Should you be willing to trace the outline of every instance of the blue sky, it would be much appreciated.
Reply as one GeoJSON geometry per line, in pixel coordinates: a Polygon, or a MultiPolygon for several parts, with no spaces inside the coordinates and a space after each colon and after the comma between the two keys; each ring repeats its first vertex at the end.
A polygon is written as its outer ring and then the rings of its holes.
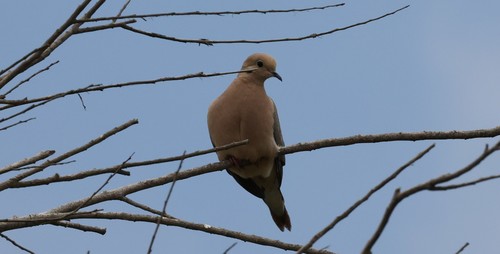
{"type": "MultiPolygon", "coordinates": [[[[500,33],[497,1],[352,1],[341,7],[327,10],[288,14],[253,14],[216,17],[174,17],[139,20],[133,27],[181,38],[238,39],[264,39],[308,35],[370,19],[410,4],[410,8],[379,21],[316,39],[296,42],[204,46],[178,43],[149,38],[118,29],[74,36],[47,59],[17,81],[55,61],[61,62],[13,93],[13,98],[34,97],[99,83],[108,84],[201,72],[237,71],[246,57],[255,52],[265,52],[275,56],[283,81],[267,80],[266,89],[277,105],[286,144],[362,134],[494,128],[500,124],[500,33]]],[[[167,212],[180,218],[299,244],[304,243],[389,174],[434,142],[437,147],[373,197],[315,245],[340,253],[359,253],[375,229],[394,190],[399,187],[406,189],[429,179],[461,168],[476,158],[487,144],[493,145],[499,138],[474,140],[397,142],[329,148],[287,156],[282,189],[292,221],[292,231],[283,233],[276,228],[264,204],[241,188],[223,171],[177,182],[167,212]]],[[[70,96],[50,103],[25,115],[37,119],[0,134],[0,162],[6,165],[47,149],[54,149],[60,154],[82,144],[129,119],[138,118],[140,123],[75,157],[76,163],[49,169],[41,175],[64,174],[119,164],[134,152],[133,161],[171,156],[211,147],[206,126],[207,107],[228,85],[235,76],[162,83],[94,93],[82,94],[87,109],[83,110],[78,96],[70,96]]],[[[424,192],[406,200],[398,207],[374,249],[374,253],[454,253],[466,242],[471,243],[464,253],[494,253],[499,249],[500,209],[498,180],[459,190],[435,193],[424,192]]],[[[154,228],[151,224],[110,221],[87,221],[92,225],[108,227],[106,236],[47,226],[17,230],[5,234],[38,253],[145,253],[154,228]]],[[[0,5],[0,63],[2,69],[39,45],[69,16],[80,1],[21,1],[3,1],[0,5]]],[[[78,182],[3,191],[0,196],[2,218],[46,211],[61,204],[90,195],[105,181],[106,175],[78,182]]],[[[239,242],[231,253],[276,253],[280,251],[213,235],[171,227],[161,227],[154,253],[221,253],[234,242],[239,242]]],[[[135,14],[180,11],[202,11],[299,8],[336,3],[324,1],[215,1],[132,1],[124,14],[135,14]]],[[[132,176],[116,176],[106,188],[111,189],[176,171],[177,163],[131,169],[132,176]]],[[[130,197],[160,210],[169,186],[162,186],[130,197]]],[[[461,180],[469,180],[498,173],[500,158],[497,153],[461,180]]],[[[216,161],[216,156],[211,154],[184,161],[183,168],[188,169],[216,161]]],[[[115,15],[123,3],[110,0],[95,16],[115,15]]],[[[117,202],[95,207],[113,211],[139,212],[117,202]]],[[[18,249],[5,241],[0,241],[1,253],[19,253],[18,249]]]]}

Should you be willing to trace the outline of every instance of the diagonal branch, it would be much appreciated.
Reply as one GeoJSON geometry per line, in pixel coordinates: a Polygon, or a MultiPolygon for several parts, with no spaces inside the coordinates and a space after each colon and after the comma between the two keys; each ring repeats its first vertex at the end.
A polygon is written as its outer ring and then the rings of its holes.
{"type": "Polygon", "coordinates": [[[29,82],[30,80],[38,75],[43,72],[47,71],[53,66],[59,63],[59,61],[56,61],[50,64],[46,67],[36,72],[30,76],[28,78],[21,81],[20,82],[5,93],[2,95],[0,95],[0,98],[5,98],[5,97],[23,84],[29,82]]]}
{"type": "Polygon", "coordinates": [[[48,150],[40,152],[32,157],[26,158],[20,161],[7,166],[1,169],[0,170],[0,174],[3,174],[11,171],[21,167],[35,163],[40,160],[44,159],[50,156],[56,152],[53,150],[48,150]]]}
{"type": "MultiPolygon", "coordinates": [[[[171,185],[170,186],[169,190],[163,205],[162,211],[158,218],[155,229],[150,242],[147,253],[149,254],[152,253],[152,250],[156,236],[159,230],[161,219],[163,214],[166,214],[166,209],[172,193],[173,192],[174,184],[175,186],[177,176],[182,167],[182,165],[184,161],[184,159],[182,159],[179,163],[179,165],[175,173],[174,172],[174,177],[171,185]]],[[[183,155],[185,155],[187,151],[184,151],[183,155]]]]}
{"type": "Polygon", "coordinates": [[[42,185],[46,185],[58,182],[65,182],[83,179],[88,177],[97,175],[117,172],[117,174],[126,175],[130,175],[130,172],[122,170],[126,168],[143,166],[164,163],[181,160],[214,152],[217,151],[229,149],[238,146],[247,144],[249,140],[244,140],[222,146],[209,149],[196,151],[183,155],[144,161],[136,162],[127,162],[109,167],[100,169],[92,169],[69,175],[62,175],[56,174],[52,176],[46,178],[21,181],[12,184],[10,188],[20,188],[36,186],[42,185]]]}
{"type": "Polygon", "coordinates": [[[33,120],[37,119],[34,117],[29,118],[24,120],[21,120],[15,123],[8,125],[4,127],[0,128],[0,131],[3,131],[11,128],[21,124],[26,123],[32,120],[33,120]]]}
{"type": "Polygon", "coordinates": [[[387,13],[378,17],[374,18],[347,26],[339,28],[331,29],[331,30],[298,37],[279,38],[275,39],[255,40],[220,40],[198,39],[186,39],[178,38],[157,33],[140,30],[127,25],[122,26],[123,29],[136,33],[150,37],[155,38],[177,42],[186,43],[190,43],[201,44],[209,46],[213,46],[215,44],[256,44],[265,43],[282,42],[299,41],[316,38],[332,34],[333,33],[349,29],[355,27],[363,25],[382,19],[388,16],[393,15],[409,7],[409,5],[406,6],[389,13],[387,13]]]}
{"type": "Polygon", "coordinates": [[[24,247],[18,243],[7,236],[1,233],[0,232],[0,237],[4,238],[5,239],[12,244],[18,248],[26,252],[31,254],[35,254],[36,253],[24,247]]]}
{"type": "Polygon", "coordinates": [[[138,119],[133,119],[121,125],[116,127],[109,131],[81,146],[67,152],[51,160],[48,160],[43,163],[35,168],[26,172],[21,173],[12,178],[0,183],[0,191],[10,188],[18,182],[32,175],[37,173],[54,164],[62,161],[72,156],[82,152],[88,149],[93,146],[98,144],[113,135],[124,130],[133,125],[138,124],[138,119]]]}
{"type": "Polygon", "coordinates": [[[392,214],[399,203],[405,199],[415,194],[425,190],[432,190],[436,185],[444,183],[455,179],[472,170],[489,156],[500,149],[500,142],[499,142],[491,148],[486,147],[484,151],[481,155],[468,165],[461,169],[449,174],[442,175],[438,177],[425,182],[421,184],[415,186],[405,191],[401,191],[400,188],[396,189],[390,202],[376,230],[372,236],[368,241],[365,246],[362,252],[363,254],[367,254],[371,253],[371,250],[381,235],[383,231],[387,225],[392,214]]]}
{"type": "Polygon", "coordinates": [[[369,199],[372,195],[398,176],[404,170],[410,166],[425,155],[432,149],[436,146],[433,144],[418,154],[413,158],[405,164],[399,168],[388,177],[381,182],[376,186],[369,191],[364,197],[357,201],[343,213],[335,218],[332,222],[323,229],[313,236],[311,240],[300,249],[297,252],[297,254],[303,253],[311,247],[316,242],[332,229],[341,221],[346,218],[358,207],[363,203],[369,199]]]}
{"type": "MultiPolygon", "coordinates": [[[[65,22],[47,39],[41,47],[33,51],[26,55],[22,61],[18,61],[17,67],[9,71],[4,75],[0,77],[0,89],[2,88],[10,81],[19,74],[23,72],[32,66],[46,58],[56,48],[62,44],[65,40],[71,36],[71,32],[67,31],[68,28],[74,24],[78,16],[86,7],[90,4],[91,0],[84,0],[75,10],[65,22]]],[[[94,8],[85,15],[86,18],[90,18],[93,13],[105,2],[102,0],[94,5],[94,8]]],[[[75,29],[81,25],[74,25],[75,29]]],[[[13,66],[9,68],[14,68],[13,66]]]]}

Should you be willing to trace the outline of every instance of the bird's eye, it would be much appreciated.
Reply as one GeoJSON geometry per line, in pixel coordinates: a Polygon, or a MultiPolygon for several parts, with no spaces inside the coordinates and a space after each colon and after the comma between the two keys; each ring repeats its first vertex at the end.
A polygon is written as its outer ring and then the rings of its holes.
{"type": "Polygon", "coordinates": [[[259,67],[263,67],[263,65],[264,65],[262,60],[258,60],[257,62],[257,66],[259,67]]]}

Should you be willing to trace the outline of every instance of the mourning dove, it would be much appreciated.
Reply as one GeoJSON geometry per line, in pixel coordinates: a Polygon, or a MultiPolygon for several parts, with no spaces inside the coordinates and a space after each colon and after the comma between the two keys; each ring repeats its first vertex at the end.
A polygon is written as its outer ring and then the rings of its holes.
{"type": "Polygon", "coordinates": [[[285,155],[278,155],[278,147],[284,144],[276,107],[272,99],[267,96],[264,86],[264,81],[271,77],[275,77],[281,81],[282,79],[276,71],[276,62],[269,54],[257,53],[248,57],[244,62],[241,70],[243,70],[229,86],[209,107],[207,119],[210,136],[212,144],[216,147],[247,139],[248,144],[217,152],[218,159],[221,161],[230,159],[234,164],[228,169],[228,173],[244,188],[252,194],[262,199],[268,207],[274,221],[282,232],[286,228],[291,230],[291,223],[280,188],[282,180],[283,167],[285,163],[285,155]]]}

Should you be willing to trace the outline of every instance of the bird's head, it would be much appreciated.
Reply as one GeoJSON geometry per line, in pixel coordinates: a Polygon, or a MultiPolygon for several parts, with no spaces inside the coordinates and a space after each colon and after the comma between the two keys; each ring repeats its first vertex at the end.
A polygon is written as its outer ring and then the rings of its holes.
{"type": "Polygon", "coordinates": [[[247,72],[240,73],[240,75],[247,75],[252,77],[262,82],[271,77],[274,77],[282,81],[281,77],[276,71],[276,63],[275,59],[271,56],[267,54],[261,53],[255,53],[248,57],[244,62],[241,70],[245,71],[249,71],[247,72]]]}

